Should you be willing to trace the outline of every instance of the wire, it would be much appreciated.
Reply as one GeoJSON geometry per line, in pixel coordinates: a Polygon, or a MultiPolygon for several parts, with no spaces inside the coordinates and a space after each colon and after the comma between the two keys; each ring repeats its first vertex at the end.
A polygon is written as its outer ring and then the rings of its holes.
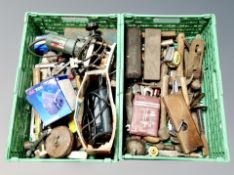
{"type": "Polygon", "coordinates": [[[103,89],[107,89],[105,87],[101,86],[101,87],[95,90],[91,91],[86,95],[85,100],[86,112],[82,120],[82,124],[84,124],[82,128],[84,135],[86,135],[86,139],[85,140],[90,144],[96,144],[97,146],[97,143],[95,143],[97,139],[98,138],[107,134],[109,134],[112,132],[101,132],[97,133],[97,128],[96,121],[107,108],[110,107],[110,103],[108,101],[108,89],[107,92],[106,97],[104,97],[104,98],[99,95],[98,92],[103,89]],[[96,108],[98,104],[94,104],[95,102],[95,98],[97,98],[105,103],[101,108],[98,114],[97,113],[95,117],[93,112],[95,108],[96,108]]]}
{"type": "Polygon", "coordinates": [[[32,50],[32,47],[37,43],[43,41],[47,41],[43,38],[39,39],[38,39],[30,43],[28,47],[28,51],[33,55],[37,57],[42,57],[44,56],[34,53],[36,52],[32,50]]]}

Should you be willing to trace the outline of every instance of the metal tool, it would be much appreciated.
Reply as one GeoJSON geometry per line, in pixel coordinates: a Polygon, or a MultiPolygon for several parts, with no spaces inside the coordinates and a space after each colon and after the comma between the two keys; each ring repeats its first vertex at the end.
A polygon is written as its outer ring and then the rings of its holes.
{"type": "Polygon", "coordinates": [[[205,97],[205,93],[197,93],[193,98],[190,104],[190,108],[192,109],[199,104],[201,100],[205,97]]]}
{"type": "Polygon", "coordinates": [[[60,36],[56,34],[51,33],[46,36],[46,45],[48,46],[50,50],[52,50],[64,53],[76,57],[80,57],[80,56],[84,50],[85,49],[86,49],[93,40],[94,39],[100,40],[100,35],[97,34],[98,24],[96,23],[90,23],[86,26],[86,30],[90,32],[90,34],[89,36],[85,38],[83,37],[71,38],[67,38],[63,36],[60,36]]]}
{"type": "Polygon", "coordinates": [[[32,157],[34,156],[34,152],[38,147],[43,140],[50,134],[52,130],[50,129],[48,129],[40,133],[39,138],[35,141],[34,142],[26,141],[24,144],[24,149],[26,149],[27,150],[26,155],[26,157],[32,157]]]}
{"type": "Polygon", "coordinates": [[[162,48],[163,47],[171,45],[175,44],[174,43],[173,39],[169,39],[167,40],[163,40],[161,43],[162,48]]]}
{"type": "Polygon", "coordinates": [[[202,111],[205,111],[207,108],[207,106],[200,104],[199,104],[196,106],[192,108],[195,109],[197,111],[198,127],[199,125],[200,134],[203,144],[203,149],[202,147],[203,154],[206,158],[208,156],[209,152],[208,148],[208,144],[205,136],[205,129],[203,119],[202,111]]]}
{"type": "MultiPolygon", "coordinates": [[[[181,76],[177,76],[177,71],[173,70],[170,70],[169,75],[170,75],[169,84],[170,86],[174,86],[172,85],[176,79],[177,82],[178,87],[181,87],[181,81],[180,80],[181,76]]],[[[193,75],[188,79],[186,79],[186,84],[187,86],[190,85],[193,79],[193,75]]]]}
{"type": "Polygon", "coordinates": [[[143,94],[143,95],[148,96],[153,96],[154,92],[155,91],[151,88],[149,87],[144,87],[143,94]]]}
{"type": "Polygon", "coordinates": [[[173,47],[168,47],[166,50],[165,56],[164,57],[164,61],[167,62],[172,62],[175,50],[175,48],[173,47]]]}
{"type": "Polygon", "coordinates": [[[141,86],[137,84],[134,84],[132,87],[132,93],[135,94],[141,94],[141,86]]]}
{"type": "Polygon", "coordinates": [[[180,55],[178,51],[175,51],[173,55],[173,57],[171,62],[167,62],[168,66],[171,68],[175,68],[180,64],[181,60],[180,55]]]}

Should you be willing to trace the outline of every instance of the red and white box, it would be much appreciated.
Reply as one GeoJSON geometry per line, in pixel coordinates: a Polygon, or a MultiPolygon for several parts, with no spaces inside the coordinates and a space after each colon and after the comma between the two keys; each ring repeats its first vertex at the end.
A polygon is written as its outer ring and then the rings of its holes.
{"type": "Polygon", "coordinates": [[[130,129],[130,133],[135,135],[146,136],[150,136],[157,137],[158,133],[159,118],[160,106],[160,99],[156,97],[147,96],[139,95],[135,95],[135,97],[133,103],[133,115],[130,129]]]}

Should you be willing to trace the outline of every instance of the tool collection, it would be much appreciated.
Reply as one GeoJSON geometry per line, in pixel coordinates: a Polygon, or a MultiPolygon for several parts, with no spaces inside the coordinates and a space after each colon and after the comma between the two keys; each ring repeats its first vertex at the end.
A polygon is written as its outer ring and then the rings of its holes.
{"type": "Polygon", "coordinates": [[[88,23],[86,27],[87,36],[79,35],[79,32],[75,35],[68,37],[70,29],[64,29],[65,36],[52,32],[41,36],[37,36],[33,42],[29,45],[28,50],[31,54],[40,59],[39,63],[34,66],[32,76],[33,80],[32,86],[26,90],[26,95],[27,101],[33,106],[32,110],[30,132],[30,137],[28,141],[25,141],[24,146],[26,153],[26,157],[47,158],[87,159],[89,156],[108,157],[112,156],[114,137],[115,139],[116,121],[116,115],[114,94],[115,92],[115,82],[116,62],[115,57],[116,43],[105,40],[96,23],[88,23]]]}
{"type": "Polygon", "coordinates": [[[191,35],[188,40],[184,34],[173,31],[163,31],[153,28],[146,28],[142,30],[138,28],[126,28],[127,36],[125,40],[125,123],[126,127],[124,137],[125,142],[124,147],[125,153],[133,155],[142,155],[154,157],[160,156],[173,157],[191,157],[196,158],[209,156],[208,143],[205,134],[205,128],[202,114],[202,110],[206,110],[206,106],[200,103],[205,94],[201,92],[202,80],[202,61],[205,47],[205,43],[202,39],[201,35],[196,35],[191,41],[191,35]]]}

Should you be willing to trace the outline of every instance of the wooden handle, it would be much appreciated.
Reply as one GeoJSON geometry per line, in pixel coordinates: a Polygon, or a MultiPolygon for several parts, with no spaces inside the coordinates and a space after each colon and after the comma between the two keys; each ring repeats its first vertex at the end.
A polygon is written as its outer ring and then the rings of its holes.
{"type": "MultiPolygon", "coordinates": [[[[167,125],[167,120],[166,115],[167,117],[166,107],[163,101],[161,99],[161,108],[160,121],[160,125],[158,134],[162,140],[166,140],[170,137],[169,136],[167,125]]],[[[168,75],[164,75],[162,79],[161,96],[162,97],[166,96],[168,93],[168,89],[169,77],[168,75]]]]}
{"type": "MultiPolygon", "coordinates": [[[[161,115],[160,124],[160,128],[162,128],[166,126],[166,108],[164,103],[161,99],[161,115]]],[[[167,95],[168,93],[168,87],[169,77],[170,76],[166,75],[163,77],[162,86],[161,93],[161,97],[163,97],[167,95]]]]}
{"type": "Polygon", "coordinates": [[[179,33],[177,39],[178,47],[177,49],[179,53],[180,57],[180,63],[177,68],[177,76],[183,76],[184,74],[184,62],[183,64],[184,60],[183,58],[184,56],[184,37],[185,39],[184,33],[179,33]]]}
{"type": "MultiPolygon", "coordinates": [[[[36,141],[39,137],[41,121],[38,113],[33,109],[34,111],[33,110],[34,114],[34,123],[35,137],[36,141]]],[[[33,71],[33,85],[35,85],[39,83],[40,83],[41,79],[41,73],[40,68],[34,68],[33,71]]]]}
{"type": "Polygon", "coordinates": [[[188,106],[190,106],[189,98],[188,93],[186,81],[186,78],[185,77],[181,77],[180,80],[182,91],[182,93],[184,97],[185,101],[188,106]]]}
{"type": "Polygon", "coordinates": [[[40,83],[41,79],[41,75],[40,68],[34,68],[33,71],[33,85],[35,85],[39,83],[40,83]]]}

